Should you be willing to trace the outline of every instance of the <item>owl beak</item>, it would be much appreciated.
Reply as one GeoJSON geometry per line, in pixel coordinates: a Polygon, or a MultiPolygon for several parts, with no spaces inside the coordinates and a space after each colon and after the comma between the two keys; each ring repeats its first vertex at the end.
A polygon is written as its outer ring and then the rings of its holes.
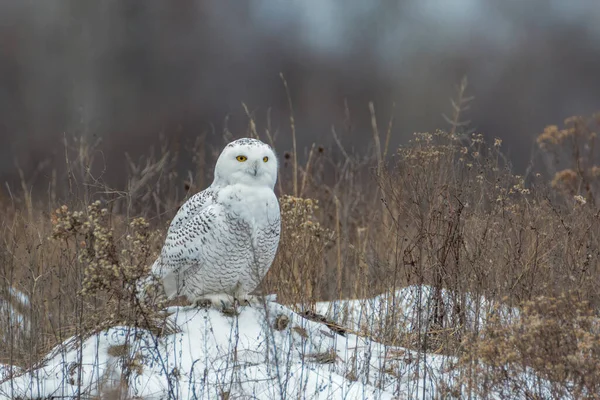
{"type": "Polygon", "coordinates": [[[258,168],[258,163],[255,162],[253,168],[254,166],[253,171],[254,176],[257,176],[258,168]]]}

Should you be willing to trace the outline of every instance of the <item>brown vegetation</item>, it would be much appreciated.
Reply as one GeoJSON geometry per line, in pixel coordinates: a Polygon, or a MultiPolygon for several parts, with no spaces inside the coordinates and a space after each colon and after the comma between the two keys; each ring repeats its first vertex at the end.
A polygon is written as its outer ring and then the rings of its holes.
{"type": "MultiPolygon", "coordinates": [[[[464,387],[484,395],[489,388],[505,385],[511,393],[535,397],[521,382],[517,372],[531,368],[553,382],[561,393],[575,397],[593,397],[600,387],[598,309],[600,302],[600,210],[596,207],[600,186],[592,120],[568,119],[564,130],[549,126],[537,139],[542,149],[567,164],[548,184],[541,173],[526,177],[514,175],[501,150],[501,140],[487,143],[480,134],[459,135],[459,115],[455,115],[452,132],[417,133],[409,143],[392,152],[388,147],[392,124],[382,134],[372,106],[373,147],[359,155],[349,153],[334,129],[335,148],[312,147],[302,158],[294,147],[288,157],[281,156],[281,174],[278,186],[282,211],[283,231],[277,258],[265,281],[263,291],[277,293],[280,303],[311,308],[318,300],[367,297],[384,293],[393,299],[397,289],[409,285],[431,285],[433,294],[419,332],[401,332],[395,322],[403,311],[389,307],[382,326],[365,333],[387,343],[460,356],[464,387]],[[466,294],[521,310],[513,321],[489,318],[484,324],[470,320],[466,294]]],[[[15,313],[0,307],[1,334],[0,363],[31,366],[52,346],[75,334],[83,335],[112,324],[155,326],[149,319],[158,321],[157,305],[138,304],[135,282],[146,273],[161,247],[168,223],[186,196],[206,187],[216,152],[203,148],[201,139],[193,149],[198,168],[182,178],[176,171],[178,153],[168,146],[138,163],[129,160],[129,184],[126,191],[111,190],[101,183],[94,147],[79,140],[65,143],[68,174],[62,183],[52,174],[47,199],[33,199],[25,182],[20,191],[10,188],[4,196],[1,209],[0,297],[13,304],[15,313]],[[11,289],[27,295],[28,302],[20,303],[11,289]],[[18,313],[31,329],[19,325],[18,313]]],[[[259,134],[252,119],[247,133],[274,142],[270,131],[259,134]]],[[[450,394],[462,388],[448,388],[450,394]]]]}

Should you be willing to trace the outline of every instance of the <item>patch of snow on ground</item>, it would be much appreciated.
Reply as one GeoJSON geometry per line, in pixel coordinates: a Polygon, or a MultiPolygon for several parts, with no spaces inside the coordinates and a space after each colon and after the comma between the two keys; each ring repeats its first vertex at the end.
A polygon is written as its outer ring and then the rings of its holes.
{"type": "MultiPolygon", "coordinates": [[[[11,366],[9,365],[0,364],[0,382],[4,381],[9,379],[11,375],[11,366]]],[[[13,367],[12,370],[13,374],[17,374],[20,373],[20,369],[16,367],[13,367]]]]}
{"type": "MultiPolygon", "coordinates": [[[[0,399],[25,398],[70,398],[96,396],[115,398],[115,390],[120,390],[120,396],[148,399],[216,399],[229,392],[229,398],[278,399],[394,399],[431,398],[441,395],[440,385],[457,388],[460,372],[456,358],[382,344],[364,335],[335,333],[323,323],[309,320],[280,304],[268,302],[264,305],[242,307],[238,316],[227,315],[214,308],[170,307],[167,325],[179,328],[176,333],[158,337],[148,331],[126,326],[116,326],[85,338],[72,337],[53,349],[43,361],[26,373],[14,368],[12,381],[9,377],[10,367],[0,365],[0,399]]],[[[376,329],[395,307],[392,319],[397,329],[425,329],[422,321],[428,321],[434,290],[428,287],[408,287],[398,291],[392,296],[382,295],[369,299],[317,303],[317,311],[356,332],[376,329]]],[[[482,298],[477,301],[468,295],[460,298],[465,309],[463,316],[467,324],[481,324],[493,313],[499,313],[502,319],[511,319],[518,313],[507,307],[498,307],[482,298]]],[[[530,372],[523,376],[526,389],[533,388],[544,393],[551,393],[549,385],[530,372]]],[[[456,318],[453,294],[442,291],[441,296],[446,318],[456,318]]],[[[503,398],[503,395],[490,395],[486,398],[503,398]]]]}
{"type": "Polygon", "coordinates": [[[4,288],[0,294],[0,327],[4,327],[0,331],[0,342],[8,342],[12,339],[9,336],[11,333],[10,329],[4,329],[5,326],[12,330],[12,337],[22,337],[28,335],[31,327],[30,322],[24,312],[29,306],[29,298],[23,293],[9,286],[6,291],[4,288]]]}
{"type": "Polygon", "coordinates": [[[415,285],[402,288],[392,293],[379,295],[372,298],[363,299],[341,300],[330,302],[320,302],[316,304],[316,312],[327,317],[341,325],[360,332],[376,332],[393,327],[395,331],[410,333],[417,332],[426,332],[433,319],[433,312],[436,300],[439,300],[439,310],[447,326],[465,325],[469,330],[475,331],[485,325],[491,316],[496,316],[506,323],[519,316],[518,310],[488,300],[482,297],[478,297],[468,294],[459,294],[443,289],[438,294],[433,287],[424,285],[420,286],[415,285]]]}
{"type": "Polygon", "coordinates": [[[344,336],[333,333],[325,325],[305,319],[280,304],[269,303],[265,306],[244,307],[237,317],[226,316],[220,310],[171,307],[169,320],[180,328],[179,332],[159,338],[146,331],[124,326],[113,327],[83,340],[73,337],[54,349],[39,367],[10,381],[0,379],[0,396],[33,398],[54,396],[63,397],[104,393],[119,386],[127,388],[128,395],[152,399],[213,399],[228,391],[232,399],[237,397],[265,399],[283,398],[306,399],[380,399],[428,397],[435,395],[436,376],[451,366],[448,357],[429,355],[425,361],[422,356],[402,348],[386,346],[352,334],[344,336]]]}

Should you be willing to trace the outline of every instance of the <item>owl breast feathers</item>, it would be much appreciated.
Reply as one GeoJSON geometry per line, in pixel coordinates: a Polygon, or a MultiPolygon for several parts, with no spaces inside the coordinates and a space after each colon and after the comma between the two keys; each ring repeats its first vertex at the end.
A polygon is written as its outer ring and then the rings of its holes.
{"type": "Polygon", "coordinates": [[[273,191],[277,177],[277,160],[272,148],[259,140],[244,138],[232,142],[226,146],[216,162],[213,184],[205,190],[192,196],[179,210],[171,223],[162,251],[152,268],[153,275],[162,282],[166,295],[171,298],[183,295],[193,302],[223,294],[243,301],[257,287],[271,266],[277,250],[280,234],[280,212],[277,198],[273,191]]]}

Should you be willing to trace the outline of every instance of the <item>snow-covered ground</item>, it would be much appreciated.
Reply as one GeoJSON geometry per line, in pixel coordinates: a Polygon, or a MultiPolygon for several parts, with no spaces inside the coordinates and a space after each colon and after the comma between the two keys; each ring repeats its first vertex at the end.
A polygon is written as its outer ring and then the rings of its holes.
{"type": "Polygon", "coordinates": [[[464,326],[473,331],[480,330],[493,315],[498,318],[504,323],[509,323],[519,316],[518,309],[490,301],[480,296],[473,296],[467,293],[461,294],[442,289],[438,295],[433,287],[424,285],[413,285],[388,293],[365,299],[339,300],[331,302],[317,302],[315,311],[344,326],[360,332],[379,332],[385,329],[392,329],[397,332],[426,332],[430,327],[432,321],[436,298],[441,299],[439,314],[443,315],[445,326],[464,326]]]}
{"type": "MultiPolygon", "coordinates": [[[[9,379],[11,371],[11,369],[9,365],[0,364],[0,382],[2,382],[9,379]]],[[[21,372],[19,368],[15,367],[13,367],[12,371],[14,374],[18,374],[21,372]]]]}
{"type": "MultiPolygon", "coordinates": [[[[359,332],[378,322],[392,301],[400,311],[397,318],[403,329],[415,328],[416,320],[410,315],[427,306],[421,302],[431,297],[431,289],[411,287],[400,290],[393,296],[378,296],[372,299],[319,303],[316,310],[343,324],[356,333],[336,333],[322,323],[310,320],[275,302],[241,308],[238,316],[227,315],[214,308],[170,307],[168,323],[178,331],[158,337],[147,331],[125,326],[117,326],[83,339],[73,337],[56,347],[37,367],[26,373],[15,371],[13,379],[8,379],[8,366],[0,366],[0,399],[21,398],[65,398],[101,395],[105,398],[115,398],[115,390],[120,390],[123,398],[164,399],[391,399],[433,398],[440,393],[440,384],[452,386],[461,372],[456,368],[457,360],[452,357],[412,351],[401,347],[384,345],[359,332]]],[[[484,300],[476,308],[488,311],[468,314],[473,318],[484,318],[491,309],[484,300]]]]}
{"type": "Polygon", "coordinates": [[[23,311],[29,309],[29,298],[23,293],[9,286],[6,290],[0,291],[0,341],[9,341],[10,339],[5,335],[9,335],[11,332],[8,328],[9,326],[12,330],[12,336],[24,337],[29,334],[30,326],[30,322],[29,320],[23,311]]]}
{"type": "Polygon", "coordinates": [[[410,398],[425,393],[431,396],[435,390],[436,373],[451,365],[448,358],[435,356],[423,357],[401,348],[388,347],[353,334],[343,336],[333,333],[325,325],[305,319],[280,304],[269,303],[265,306],[244,307],[238,316],[228,316],[216,309],[171,308],[169,320],[180,328],[179,332],[158,338],[148,332],[123,326],[114,327],[83,340],[71,338],[53,350],[39,368],[0,384],[0,396],[29,398],[94,394],[111,391],[125,380],[124,370],[129,372],[128,389],[129,395],[152,399],[170,398],[185,399],[214,399],[226,392],[233,398],[372,399],[410,398]]]}

